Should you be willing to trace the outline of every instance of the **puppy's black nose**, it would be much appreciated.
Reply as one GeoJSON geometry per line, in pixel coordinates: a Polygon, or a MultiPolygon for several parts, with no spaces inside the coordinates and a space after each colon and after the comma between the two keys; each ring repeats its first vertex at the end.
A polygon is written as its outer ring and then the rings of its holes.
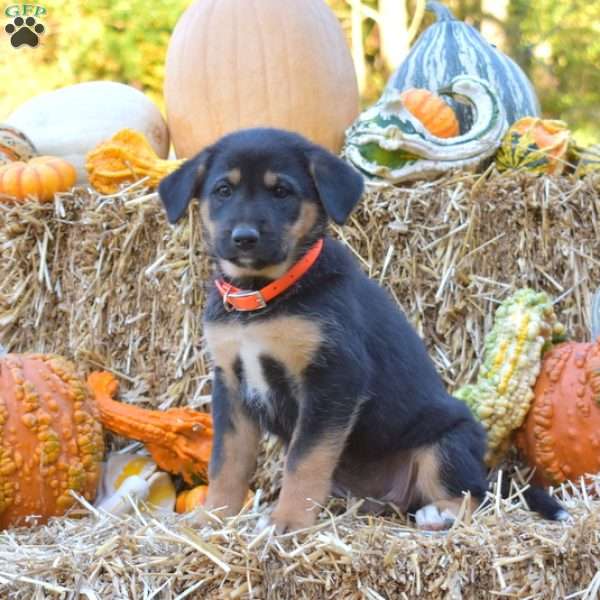
{"type": "Polygon", "coordinates": [[[251,226],[245,225],[238,225],[233,230],[231,236],[235,246],[243,250],[249,250],[255,247],[259,239],[259,234],[258,230],[251,226]]]}

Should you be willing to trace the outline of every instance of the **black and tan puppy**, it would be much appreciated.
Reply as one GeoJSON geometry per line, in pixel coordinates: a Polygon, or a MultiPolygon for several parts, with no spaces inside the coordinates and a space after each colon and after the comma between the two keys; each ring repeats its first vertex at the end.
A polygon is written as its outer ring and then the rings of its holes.
{"type": "MultiPolygon", "coordinates": [[[[451,522],[463,499],[463,492],[470,492],[474,504],[482,499],[487,489],[483,458],[486,436],[465,405],[448,394],[420,338],[386,292],[364,275],[347,249],[326,235],[328,218],[342,225],[364,192],[362,178],[339,158],[292,133],[269,129],[253,129],[231,134],[186,163],[160,183],[160,195],[172,224],[182,216],[192,198],[199,198],[206,240],[217,264],[217,281],[211,285],[203,321],[207,343],[214,362],[213,410],[215,433],[207,508],[225,507],[224,514],[235,514],[241,509],[255,465],[262,429],[280,436],[288,447],[281,495],[271,518],[280,532],[307,527],[315,521],[318,509],[331,493],[345,493],[395,504],[404,510],[415,511],[418,526],[439,529],[451,522]]],[[[542,493],[537,508],[550,518],[559,516],[560,506],[542,493]]]]}

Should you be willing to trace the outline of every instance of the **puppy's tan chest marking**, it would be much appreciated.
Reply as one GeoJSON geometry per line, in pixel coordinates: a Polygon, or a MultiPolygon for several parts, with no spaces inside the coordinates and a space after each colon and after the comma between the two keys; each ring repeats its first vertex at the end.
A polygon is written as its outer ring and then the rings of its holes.
{"type": "Polygon", "coordinates": [[[205,328],[205,336],[208,349],[216,366],[223,370],[228,387],[235,389],[237,385],[237,377],[234,371],[234,367],[237,360],[241,361],[245,386],[252,396],[261,402],[268,403],[269,386],[261,364],[261,357],[270,357],[284,366],[289,375],[298,380],[305,369],[313,360],[323,341],[321,329],[318,324],[301,317],[289,316],[245,324],[237,323],[206,323],[205,328]]]}

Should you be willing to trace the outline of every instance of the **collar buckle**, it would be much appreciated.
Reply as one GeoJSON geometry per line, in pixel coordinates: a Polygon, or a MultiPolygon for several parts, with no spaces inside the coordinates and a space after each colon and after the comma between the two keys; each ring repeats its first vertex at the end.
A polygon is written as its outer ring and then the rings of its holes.
{"type": "Polygon", "coordinates": [[[246,312],[263,309],[267,307],[267,303],[260,291],[246,290],[242,290],[235,292],[228,290],[223,294],[223,305],[226,311],[230,312],[235,309],[242,312],[246,312]],[[255,305],[251,305],[250,303],[244,302],[245,299],[255,298],[255,305]],[[236,302],[236,300],[241,300],[240,302],[236,302]]]}

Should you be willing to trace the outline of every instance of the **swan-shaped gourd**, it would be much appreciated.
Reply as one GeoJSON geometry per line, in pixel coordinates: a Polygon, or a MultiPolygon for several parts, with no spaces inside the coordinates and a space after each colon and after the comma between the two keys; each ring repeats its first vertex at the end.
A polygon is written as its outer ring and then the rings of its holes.
{"type": "Polygon", "coordinates": [[[470,130],[462,135],[450,138],[439,138],[430,133],[418,119],[411,114],[402,101],[401,92],[389,88],[375,105],[361,114],[357,120],[347,131],[343,157],[366,175],[393,183],[425,178],[431,178],[455,169],[474,169],[484,160],[495,153],[508,127],[505,111],[496,93],[486,81],[470,76],[458,76],[453,79],[447,87],[438,90],[438,94],[449,96],[460,102],[471,105],[474,115],[474,123],[470,130]]]}

